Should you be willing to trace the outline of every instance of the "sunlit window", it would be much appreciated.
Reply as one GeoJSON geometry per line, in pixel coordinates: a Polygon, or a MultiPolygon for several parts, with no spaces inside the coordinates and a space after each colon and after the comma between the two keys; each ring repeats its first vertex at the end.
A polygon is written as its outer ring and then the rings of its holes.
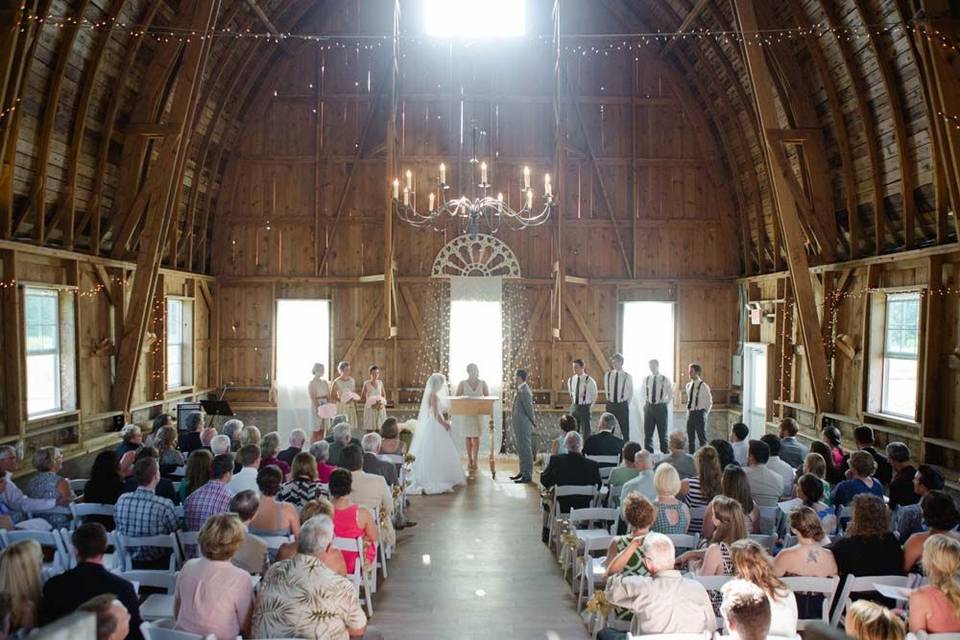
{"type": "Polygon", "coordinates": [[[916,410],[918,375],[920,297],[918,293],[890,294],[887,299],[883,357],[883,385],[881,399],[881,412],[915,419],[916,410]]]}
{"type": "Polygon", "coordinates": [[[49,414],[73,409],[75,405],[76,362],[75,357],[75,313],[73,292],[41,287],[25,287],[23,291],[27,410],[27,418],[36,418],[49,414]]]}
{"type": "Polygon", "coordinates": [[[449,344],[451,383],[455,386],[458,381],[466,377],[466,366],[472,362],[478,366],[482,378],[492,385],[502,379],[502,330],[501,303],[493,301],[461,300],[452,300],[450,310],[450,333],[449,344]]]}
{"type": "Polygon", "coordinates": [[[167,388],[172,389],[192,385],[192,320],[193,304],[191,300],[176,298],[167,298],[166,336],[166,358],[167,388]]]}
{"type": "Polygon", "coordinates": [[[658,359],[660,373],[674,380],[674,304],[669,302],[643,301],[623,302],[623,314],[621,344],[621,351],[625,360],[625,369],[633,373],[635,380],[642,380],[648,373],[648,362],[652,359],[658,359]]]}
{"type": "Polygon", "coordinates": [[[515,37],[524,35],[526,30],[525,17],[525,0],[424,0],[425,22],[425,30],[428,35],[439,37],[471,37],[482,38],[515,37]]]}

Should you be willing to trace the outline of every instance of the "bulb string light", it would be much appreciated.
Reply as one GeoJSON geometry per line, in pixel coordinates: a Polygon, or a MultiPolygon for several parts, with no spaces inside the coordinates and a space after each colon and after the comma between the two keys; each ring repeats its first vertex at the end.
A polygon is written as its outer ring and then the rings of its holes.
{"type": "MultiPolygon", "coordinates": [[[[46,289],[51,289],[61,292],[66,292],[73,293],[79,297],[84,298],[90,298],[95,297],[101,294],[107,289],[107,285],[100,283],[89,289],[81,289],[75,286],[43,283],[39,283],[35,281],[20,281],[16,279],[0,281],[0,289],[15,288],[19,286],[29,287],[32,286],[41,286],[46,289]]],[[[127,278],[114,277],[109,279],[111,284],[118,284],[126,286],[128,282],[127,278]]]]}

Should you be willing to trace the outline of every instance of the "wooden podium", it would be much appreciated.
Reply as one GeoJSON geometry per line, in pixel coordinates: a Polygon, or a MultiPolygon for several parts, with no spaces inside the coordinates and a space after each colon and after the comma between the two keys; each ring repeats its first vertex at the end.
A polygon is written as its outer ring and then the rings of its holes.
{"type": "Polygon", "coordinates": [[[495,457],[495,429],[493,417],[495,403],[500,398],[493,396],[474,397],[470,396],[454,396],[449,398],[450,403],[449,416],[489,416],[490,449],[489,456],[489,464],[492,477],[496,478],[495,457]]]}

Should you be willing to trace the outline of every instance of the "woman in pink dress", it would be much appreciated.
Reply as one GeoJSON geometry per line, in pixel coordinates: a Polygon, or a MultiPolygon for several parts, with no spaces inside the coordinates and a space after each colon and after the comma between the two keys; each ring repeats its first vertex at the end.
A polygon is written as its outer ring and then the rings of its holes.
{"type": "MultiPolygon", "coordinates": [[[[372,515],[369,511],[352,502],[350,495],[352,488],[352,475],[347,469],[338,469],[331,474],[329,485],[330,492],[333,499],[334,511],[333,519],[335,536],[354,539],[362,536],[364,541],[365,564],[372,564],[376,558],[377,528],[372,515]]],[[[358,552],[342,551],[348,575],[354,572],[358,556],[358,552]]]]}

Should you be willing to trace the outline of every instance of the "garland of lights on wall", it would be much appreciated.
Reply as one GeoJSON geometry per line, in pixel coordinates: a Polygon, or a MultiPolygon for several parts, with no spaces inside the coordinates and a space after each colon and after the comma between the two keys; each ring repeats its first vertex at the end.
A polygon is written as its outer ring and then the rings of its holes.
{"type": "Polygon", "coordinates": [[[423,317],[424,329],[420,348],[417,355],[416,378],[419,384],[424,384],[430,374],[437,372],[447,374],[449,366],[450,293],[450,281],[445,278],[431,278],[427,286],[427,306],[423,317]]]}

